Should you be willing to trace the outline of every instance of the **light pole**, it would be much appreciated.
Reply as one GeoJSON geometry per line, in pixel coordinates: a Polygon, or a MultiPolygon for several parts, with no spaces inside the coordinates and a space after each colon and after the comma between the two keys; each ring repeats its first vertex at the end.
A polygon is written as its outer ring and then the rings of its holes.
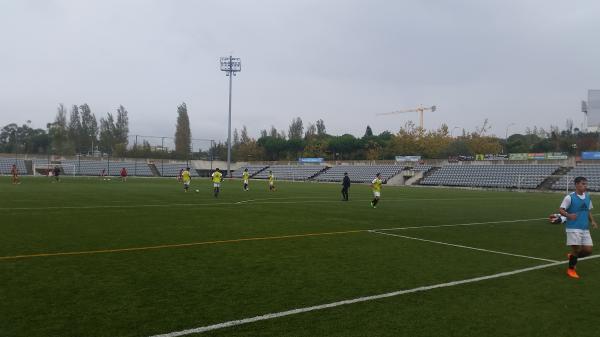
{"type": "Polygon", "coordinates": [[[232,94],[232,77],[236,76],[236,72],[241,72],[241,62],[240,58],[234,58],[230,55],[229,57],[220,57],[220,63],[221,71],[226,72],[226,76],[229,76],[229,102],[228,125],[228,130],[227,153],[227,176],[230,177],[231,151],[231,116],[232,94]]]}

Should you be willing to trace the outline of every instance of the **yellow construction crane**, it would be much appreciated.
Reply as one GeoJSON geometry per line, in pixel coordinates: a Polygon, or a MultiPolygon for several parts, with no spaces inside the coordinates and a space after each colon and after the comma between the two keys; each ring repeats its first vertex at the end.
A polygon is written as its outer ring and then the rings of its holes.
{"type": "Polygon", "coordinates": [[[422,130],[424,127],[424,120],[423,115],[424,111],[432,111],[432,112],[436,111],[436,106],[434,105],[430,107],[423,107],[422,105],[416,108],[400,110],[386,113],[378,113],[377,116],[390,115],[405,113],[412,112],[419,112],[419,126],[422,130]]]}

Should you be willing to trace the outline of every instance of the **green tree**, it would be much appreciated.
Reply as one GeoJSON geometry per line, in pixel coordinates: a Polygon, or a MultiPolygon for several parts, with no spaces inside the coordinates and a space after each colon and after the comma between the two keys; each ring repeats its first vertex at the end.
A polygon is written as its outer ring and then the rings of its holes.
{"type": "Polygon", "coordinates": [[[128,145],[129,127],[128,111],[121,104],[117,110],[117,115],[114,132],[115,142],[119,144],[123,144],[128,145]]]}
{"type": "Polygon", "coordinates": [[[115,135],[116,127],[115,128],[114,118],[111,113],[107,113],[106,118],[100,118],[100,133],[99,146],[100,150],[104,153],[108,153],[112,154],[115,144],[117,143],[115,135]]]}
{"type": "Polygon", "coordinates": [[[306,129],[305,136],[305,140],[309,140],[315,138],[317,135],[317,129],[315,124],[311,123],[310,122],[308,126],[306,129]]]}
{"type": "Polygon", "coordinates": [[[179,158],[183,158],[187,159],[191,150],[191,134],[189,118],[186,104],[183,103],[177,107],[178,116],[177,120],[175,136],[175,150],[176,154],[179,158]]]}
{"type": "Polygon", "coordinates": [[[68,127],[68,134],[69,140],[72,145],[72,147],[76,153],[81,153],[82,133],[83,135],[81,120],[79,112],[79,109],[77,105],[73,105],[71,110],[69,122],[68,127]]]}
{"type": "Polygon", "coordinates": [[[317,133],[318,136],[325,136],[326,134],[326,128],[323,120],[322,119],[318,119],[316,123],[317,133]]]}
{"type": "Polygon", "coordinates": [[[332,137],[329,142],[329,150],[334,153],[336,158],[341,159],[353,159],[353,154],[356,150],[360,149],[360,141],[352,135],[348,134],[344,134],[344,135],[336,137],[332,137]]]}
{"type": "Polygon", "coordinates": [[[291,121],[288,131],[288,139],[291,140],[300,140],[303,138],[304,130],[302,119],[299,116],[291,121]]]}
{"type": "Polygon", "coordinates": [[[54,122],[47,125],[48,129],[49,136],[51,141],[51,146],[56,153],[63,154],[69,154],[72,152],[69,145],[69,138],[67,120],[67,114],[65,106],[61,103],[58,107],[56,116],[54,122]]]}
{"type": "Polygon", "coordinates": [[[92,145],[97,143],[98,129],[98,124],[95,116],[92,112],[88,104],[84,103],[79,108],[81,119],[81,130],[80,147],[82,151],[93,152],[92,145]]]}

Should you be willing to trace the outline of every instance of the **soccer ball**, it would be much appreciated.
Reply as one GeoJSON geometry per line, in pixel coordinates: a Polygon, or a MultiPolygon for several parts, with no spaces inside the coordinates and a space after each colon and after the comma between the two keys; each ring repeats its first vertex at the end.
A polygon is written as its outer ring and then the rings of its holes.
{"type": "Polygon", "coordinates": [[[196,189],[195,192],[198,193],[200,192],[199,189],[196,189]]]}

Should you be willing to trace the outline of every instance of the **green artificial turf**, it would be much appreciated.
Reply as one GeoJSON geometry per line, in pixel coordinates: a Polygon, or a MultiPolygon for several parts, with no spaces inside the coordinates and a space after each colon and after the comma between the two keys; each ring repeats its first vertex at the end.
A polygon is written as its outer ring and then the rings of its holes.
{"type": "MultiPolygon", "coordinates": [[[[0,179],[0,336],[150,336],[299,308],[544,265],[544,261],[449,246],[372,233],[367,230],[414,227],[383,232],[551,260],[565,260],[564,230],[541,219],[557,209],[563,195],[555,193],[525,193],[426,188],[385,187],[377,209],[370,208],[371,193],[367,185],[353,185],[349,202],[340,202],[339,184],[278,183],[276,193],[268,192],[266,181],[251,181],[249,192],[243,192],[240,180],[225,180],[219,199],[213,197],[209,180],[193,179],[192,189],[201,191],[185,193],[174,179],[132,178],[126,182],[66,177],[58,184],[44,178],[24,178],[21,185],[11,185],[8,177],[0,179]],[[519,220],[532,220],[443,227],[430,226],[519,220]]],[[[202,336],[598,336],[600,260],[582,261],[578,269],[582,280],[567,279],[563,265],[500,278],[331,308],[206,332],[202,336]]]]}

